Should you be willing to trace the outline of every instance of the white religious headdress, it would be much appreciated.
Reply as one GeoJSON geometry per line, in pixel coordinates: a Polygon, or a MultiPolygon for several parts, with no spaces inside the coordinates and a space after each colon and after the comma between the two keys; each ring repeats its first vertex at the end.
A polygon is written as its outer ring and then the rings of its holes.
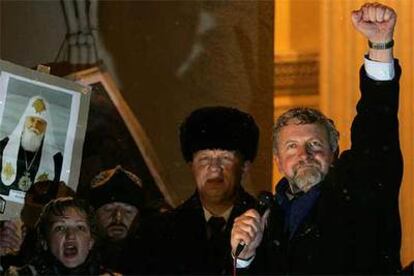
{"type": "Polygon", "coordinates": [[[35,178],[35,182],[43,180],[53,180],[55,175],[54,167],[54,155],[59,152],[59,150],[55,142],[52,123],[50,117],[49,104],[42,96],[35,96],[30,99],[25,111],[22,115],[16,127],[9,137],[9,140],[3,152],[1,179],[4,185],[9,186],[16,180],[18,152],[19,152],[21,138],[25,123],[26,118],[30,116],[41,118],[47,122],[46,132],[45,132],[39,167],[35,178]]]}

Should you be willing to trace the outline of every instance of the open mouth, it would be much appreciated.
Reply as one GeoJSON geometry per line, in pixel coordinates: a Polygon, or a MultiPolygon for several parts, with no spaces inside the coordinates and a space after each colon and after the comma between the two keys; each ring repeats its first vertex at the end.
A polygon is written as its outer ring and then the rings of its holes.
{"type": "Polygon", "coordinates": [[[66,243],[64,244],[63,253],[64,257],[68,258],[72,258],[76,256],[78,254],[78,250],[77,246],[73,243],[66,243]]]}
{"type": "Polygon", "coordinates": [[[215,177],[217,178],[212,178],[207,180],[207,183],[218,184],[219,184],[223,183],[224,179],[221,177],[215,177]]]}

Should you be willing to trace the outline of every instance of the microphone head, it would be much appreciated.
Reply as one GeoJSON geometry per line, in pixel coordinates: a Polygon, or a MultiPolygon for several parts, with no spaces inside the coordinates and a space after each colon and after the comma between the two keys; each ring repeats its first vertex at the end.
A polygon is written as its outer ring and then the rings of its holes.
{"type": "Polygon", "coordinates": [[[257,210],[261,216],[262,215],[263,215],[266,210],[272,206],[274,201],[274,197],[272,193],[267,191],[261,191],[258,197],[257,210]]]}

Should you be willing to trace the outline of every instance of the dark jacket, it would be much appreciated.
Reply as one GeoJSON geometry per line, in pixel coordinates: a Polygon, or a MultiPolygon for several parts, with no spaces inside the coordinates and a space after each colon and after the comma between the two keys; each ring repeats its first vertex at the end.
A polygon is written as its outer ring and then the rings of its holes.
{"type": "Polygon", "coordinates": [[[163,215],[155,226],[150,227],[151,234],[143,239],[151,242],[150,249],[146,251],[146,271],[126,271],[129,273],[160,274],[179,275],[177,274],[192,275],[198,274],[207,275],[216,275],[223,274],[229,271],[231,262],[230,247],[230,233],[235,218],[243,213],[247,210],[255,206],[256,200],[250,195],[240,188],[233,208],[224,230],[223,241],[223,250],[218,254],[213,254],[207,236],[207,228],[203,209],[197,192],[185,202],[174,210],[163,215]]]}
{"type": "MultiPolygon", "coordinates": [[[[268,226],[265,231],[263,240],[249,269],[249,274],[394,274],[401,270],[400,257],[400,246],[401,232],[398,205],[398,195],[401,182],[403,165],[399,142],[398,120],[397,115],[398,108],[400,68],[396,61],[396,75],[393,81],[375,81],[368,78],[363,67],[360,73],[360,81],[361,98],[357,106],[357,114],[352,125],[351,131],[352,149],[343,152],[333,165],[323,182],[318,185],[319,195],[293,236],[289,237],[285,221],[285,214],[280,204],[276,204],[272,210],[268,226]]],[[[283,185],[277,188],[277,193],[284,193],[283,185]]]]}
{"type": "Polygon", "coordinates": [[[119,275],[119,274],[106,269],[101,265],[99,260],[96,254],[92,250],[88,257],[83,264],[75,268],[68,268],[61,264],[53,255],[48,252],[43,252],[32,258],[32,259],[28,264],[21,267],[9,267],[5,274],[6,276],[29,275],[119,275]]]}

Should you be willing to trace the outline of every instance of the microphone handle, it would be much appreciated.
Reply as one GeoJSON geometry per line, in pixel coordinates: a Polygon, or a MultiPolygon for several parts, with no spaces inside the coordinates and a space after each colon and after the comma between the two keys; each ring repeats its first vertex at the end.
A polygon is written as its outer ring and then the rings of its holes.
{"type": "Polygon", "coordinates": [[[235,253],[235,257],[237,258],[243,250],[245,246],[246,245],[244,241],[241,241],[237,246],[235,253]]]}
{"type": "MultiPolygon", "coordinates": [[[[271,206],[273,198],[273,195],[269,192],[261,192],[261,193],[259,196],[259,201],[256,207],[256,209],[260,215],[261,216],[263,216],[266,210],[271,206]]],[[[241,241],[237,246],[236,250],[235,251],[235,257],[237,258],[243,250],[245,248],[246,244],[244,241],[241,241]]]]}

